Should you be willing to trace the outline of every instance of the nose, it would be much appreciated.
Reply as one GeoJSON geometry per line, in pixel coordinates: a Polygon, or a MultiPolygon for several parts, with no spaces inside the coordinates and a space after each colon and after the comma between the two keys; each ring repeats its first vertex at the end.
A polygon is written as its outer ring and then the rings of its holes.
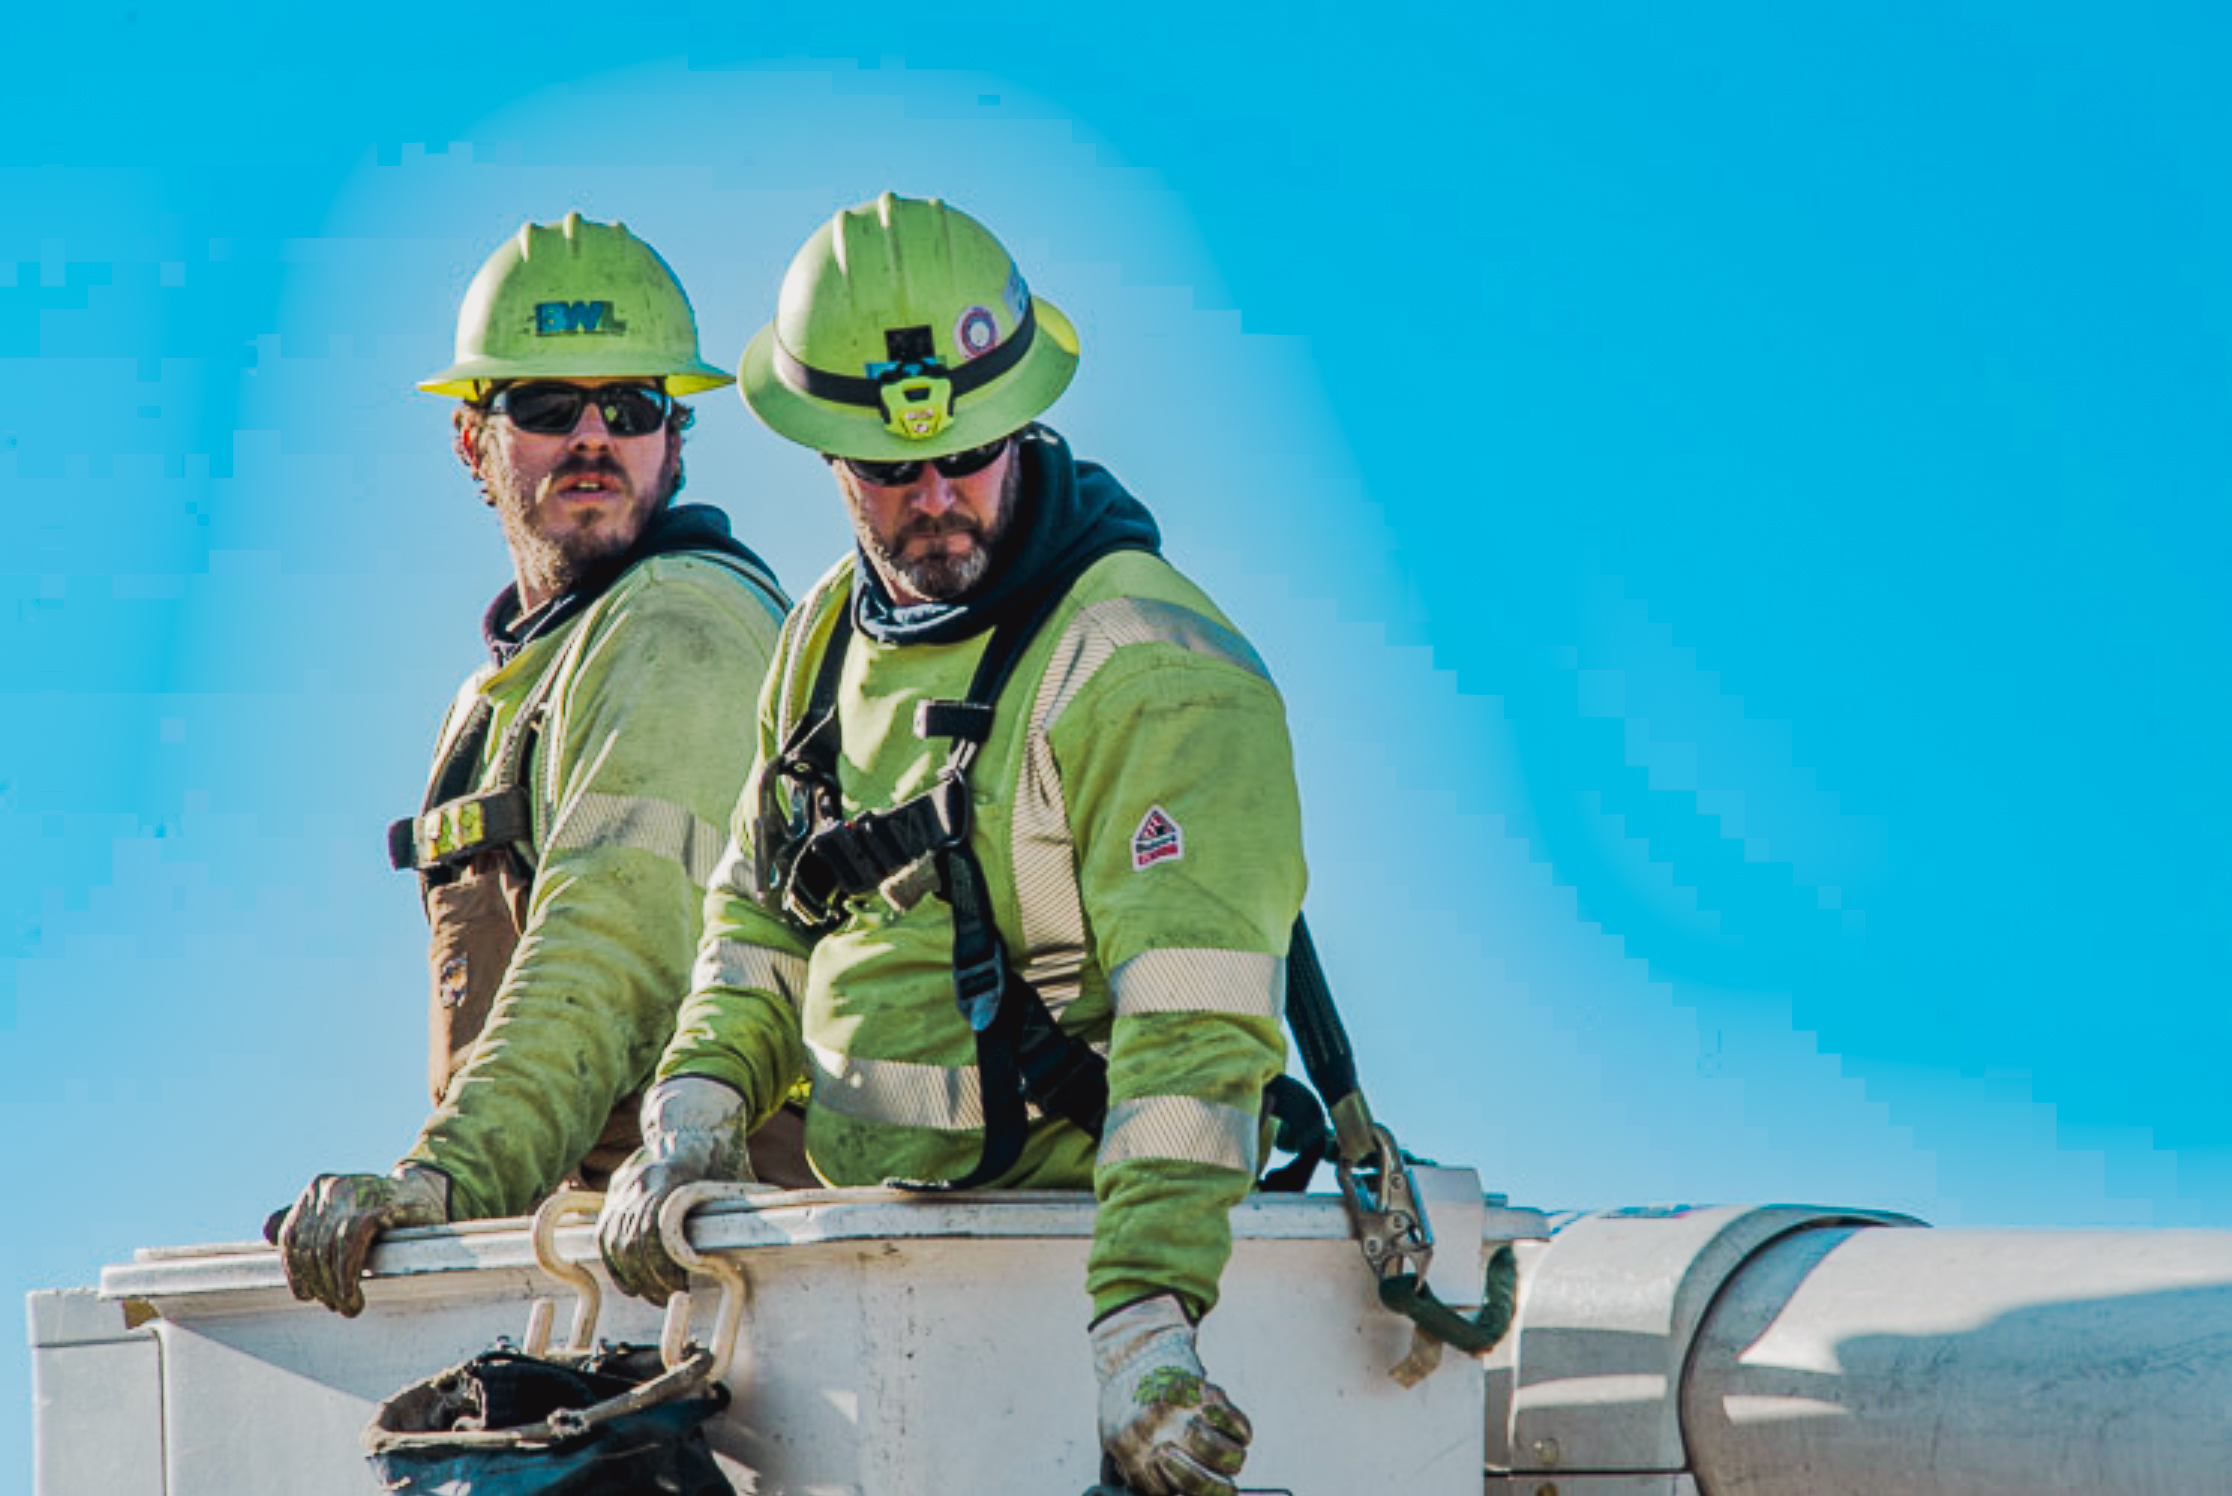
{"type": "Polygon", "coordinates": [[[907,489],[906,502],[909,508],[931,515],[940,515],[954,507],[958,497],[952,482],[934,466],[926,463],[918,480],[907,489]]]}
{"type": "Polygon", "coordinates": [[[597,448],[610,446],[612,441],[611,433],[605,423],[600,406],[595,399],[584,401],[582,412],[568,438],[570,445],[577,448],[597,448]]]}

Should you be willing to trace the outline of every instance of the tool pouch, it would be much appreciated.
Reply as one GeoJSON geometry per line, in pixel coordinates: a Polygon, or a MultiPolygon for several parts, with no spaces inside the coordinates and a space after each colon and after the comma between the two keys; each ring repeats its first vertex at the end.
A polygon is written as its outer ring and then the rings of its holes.
{"type": "Polygon", "coordinates": [[[714,1460],[702,1426],[728,1406],[727,1390],[706,1378],[708,1359],[701,1353],[673,1371],[662,1371],[656,1347],[618,1346],[590,1357],[531,1357],[501,1346],[402,1390],[382,1403],[361,1437],[380,1489],[415,1496],[592,1496],[641,1491],[687,1496],[736,1496],[714,1460]]]}

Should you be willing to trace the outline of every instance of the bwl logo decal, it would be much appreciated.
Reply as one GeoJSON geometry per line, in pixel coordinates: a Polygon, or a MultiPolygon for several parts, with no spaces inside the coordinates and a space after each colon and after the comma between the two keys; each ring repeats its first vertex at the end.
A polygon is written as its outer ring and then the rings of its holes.
{"type": "Polygon", "coordinates": [[[534,308],[535,331],[538,336],[584,333],[591,334],[624,334],[627,328],[617,315],[613,301],[602,300],[583,302],[558,301],[539,303],[534,308]]]}
{"type": "Polygon", "coordinates": [[[1135,871],[1141,871],[1159,862],[1180,859],[1184,854],[1183,831],[1178,824],[1160,804],[1151,807],[1137,828],[1132,839],[1132,856],[1135,871]]]}

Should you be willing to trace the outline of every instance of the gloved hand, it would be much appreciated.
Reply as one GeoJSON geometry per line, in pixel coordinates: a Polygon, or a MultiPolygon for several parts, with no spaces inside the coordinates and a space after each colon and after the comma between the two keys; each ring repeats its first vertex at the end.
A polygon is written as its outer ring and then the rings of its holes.
{"type": "Polygon", "coordinates": [[[266,1238],[278,1246],[290,1288],[297,1300],[315,1300],[346,1317],[355,1317],[366,1307],[360,1283],[373,1243],[382,1232],[400,1227],[441,1224],[449,1219],[450,1178],[436,1169],[402,1163],[389,1175],[354,1174],[317,1176],[285,1214],[266,1223],[266,1238]]]}
{"type": "Polygon", "coordinates": [[[1099,1421],[1101,1442],[1127,1483],[1142,1496],[1236,1496],[1232,1478],[1241,1470],[1252,1431],[1248,1420],[1206,1376],[1195,1347],[1196,1331],[1175,1296],[1161,1295],[1136,1302],[1095,1322],[1090,1333],[1100,1388],[1099,1421]]]}
{"type": "Polygon", "coordinates": [[[645,1096],[640,1117],[644,1144],[614,1173],[597,1226],[601,1255],[615,1283],[624,1292],[659,1305],[688,1286],[688,1274],[666,1252],[660,1238],[659,1213],[668,1198],[685,1185],[707,1180],[755,1182],[745,1141],[747,1120],[743,1096],[728,1085],[706,1077],[676,1076],[655,1084],[645,1096]]]}

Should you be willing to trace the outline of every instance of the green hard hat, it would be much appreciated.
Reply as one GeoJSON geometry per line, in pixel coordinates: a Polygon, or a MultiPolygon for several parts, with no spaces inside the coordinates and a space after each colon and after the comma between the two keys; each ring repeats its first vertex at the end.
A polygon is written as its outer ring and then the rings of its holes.
{"type": "Polygon", "coordinates": [[[419,383],[419,388],[438,395],[477,398],[490,382],[537,378],[663,378],[668,392],[679,397],[733,383],[733,376],[700,360],[694,314],[677,279],[658,253],[619,223],[599,224],[572,213],[557,225],[526,224],[485,262],[469,287],[458,321],[454,363],[419,383]]]}
{"type": "Polygon", "coordinates": [[[754,337],[741,356],[740,389],[747,404],[766,425],[786,438],[826,453],[872,460],[931,458],[985,444],[1025,425],[1054,402],[1074,375],[1079,349],[1074,327],[1056,307],[1032,295],[1009,254],[980,222],[937,199],[917,200],[886,193],[873,202],[840,212],[804,244],[786,273],[776,317],[754,337]]]}

